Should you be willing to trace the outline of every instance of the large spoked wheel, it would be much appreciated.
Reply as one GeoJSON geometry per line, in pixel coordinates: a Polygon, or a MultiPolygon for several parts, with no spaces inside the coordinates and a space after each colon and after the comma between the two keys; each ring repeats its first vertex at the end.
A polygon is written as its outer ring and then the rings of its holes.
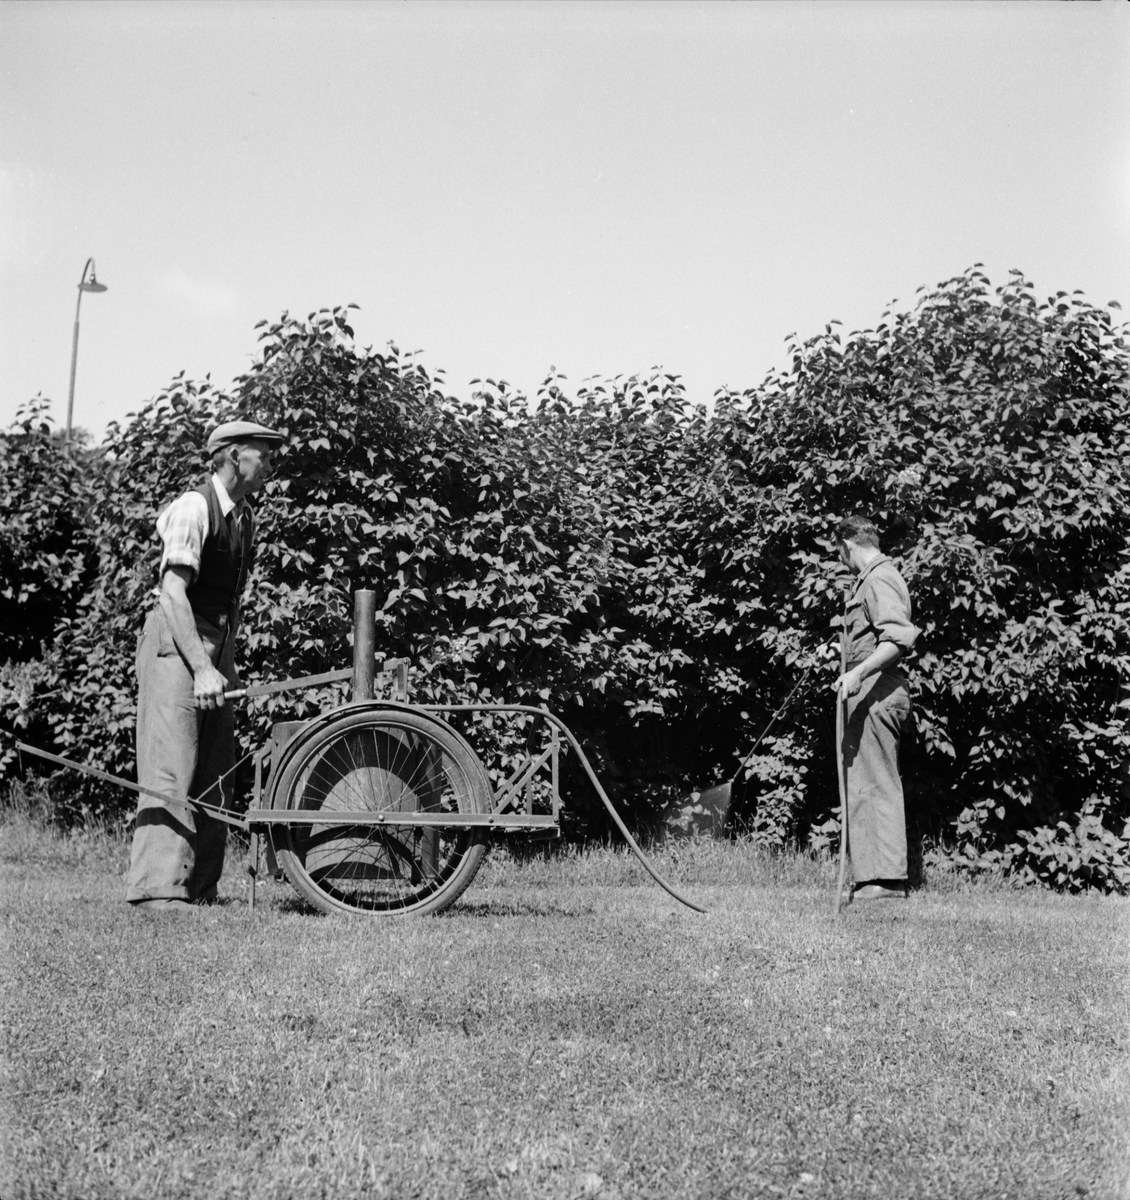
{"type": "MultiPolygon", "coordinates": [[[[346,712],[313,731],[285,756],[271,794],[271,808],[308,813],[462,814],[489,811],[492,792],[484,768],[466,742],[445,723],[421,714],[391,708],[346,712]]],[[[278,861],[297,891],[322,911],[370,914],[437,913],[454,902],[472,882],[486,852],[486,830],[436,826],[321,823],[280,825],[274,834],[278,861]]]]}

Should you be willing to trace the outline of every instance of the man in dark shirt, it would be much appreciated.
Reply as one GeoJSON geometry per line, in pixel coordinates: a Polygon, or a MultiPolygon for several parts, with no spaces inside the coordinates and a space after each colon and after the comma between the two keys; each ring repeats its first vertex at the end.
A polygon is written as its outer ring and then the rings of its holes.
{"type": "Polygon", "coordinates": [[[227,828],[221,821],[184,803],[188,796],[221,807],[231,796],[230,774],[234,767],[234,730],[231,709],[224,706],[224,691],[235,683],[234,642],[239,623],[239,604],[253,556],[254,516],[245,496],[259,490],[270,476],[271,450],[285,439],[279,433],[249,422],[239,421],[219,425],[207,439],[214,472],[209,480],[177,498],[158,518],[157,529],[162,541],[159,602],[149,615],[138,645],[137,767],[139,784],[171,798],[166,800],[142,794],[136,816],[126,899],[137,909],[153,913],[180,912],[214,900],[224,861],[227,828]]]}
{"type": "Polygon", "coordinates": [[[881,553],[876,527],[869,519],[853,516],[840,521],[837,532],[841,560],[857,578],[847,605],[844,630],[845,671],[836,682],[837,702],[847,704],[842,751],[848,798],[848,847],[855,882],[851,900],[905,898],[907,883],[907,847],[904,799],[898,761],[900,736],[911,709],[906,677],[897,665],[912,647],[919,631],[912,625],[909,590],[891,559],[881,553]]]}

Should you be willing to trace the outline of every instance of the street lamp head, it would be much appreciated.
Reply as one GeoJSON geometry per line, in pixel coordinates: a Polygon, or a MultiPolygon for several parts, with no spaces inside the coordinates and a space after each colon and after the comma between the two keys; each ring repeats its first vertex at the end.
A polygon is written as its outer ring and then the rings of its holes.
{"type": "Polygon", "coordinates": [[[107,291],[107,286],[98,282],[96,277],[94,260],[92,256],[86,261],[78,286],[79,295],[76,304],[67,413],[65,444],[68,454],[70,450],[75,378],[79,330],[79,316],[83,292],[101,293],[107,291]],[[87,276],[88,269],[90,277],[88,281],[87,276]]]}

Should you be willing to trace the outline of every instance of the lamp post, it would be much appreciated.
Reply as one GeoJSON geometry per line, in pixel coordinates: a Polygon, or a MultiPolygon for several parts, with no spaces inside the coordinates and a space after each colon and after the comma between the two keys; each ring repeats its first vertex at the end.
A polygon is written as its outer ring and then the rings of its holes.
{"type": "Polygon", "coordinates": [[[73,406],[79,332],[79,313],[83,291],[98,293],[107,291],[107,286],[97,282],[93,257],[89,258],[84,267],[78,286],[78,300],[76,304],[76,315],[74,325],[72,355],[65,438],[65,446],[69,453],[71,441],[73,406]],[[88,269],[91,275],[87,280],[88,269]]]}

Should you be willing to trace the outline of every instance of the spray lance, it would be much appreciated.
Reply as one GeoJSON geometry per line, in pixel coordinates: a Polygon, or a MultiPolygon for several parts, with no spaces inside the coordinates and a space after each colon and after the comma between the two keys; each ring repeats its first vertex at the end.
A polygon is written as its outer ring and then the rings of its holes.
{"type": "Polygon", "coordinates": [[[691,796],[698,797],[709,793],[712,803],[717,805],[719,809],[728,810],[731,803],[733,786],[754,758],[762,742],[793,702],[804,690],[817,666],[821,665],[820,658],[814,658],[774,712],[748,752],[743,757],[733,775],[724,782],[696,790],[691,796]]]}

